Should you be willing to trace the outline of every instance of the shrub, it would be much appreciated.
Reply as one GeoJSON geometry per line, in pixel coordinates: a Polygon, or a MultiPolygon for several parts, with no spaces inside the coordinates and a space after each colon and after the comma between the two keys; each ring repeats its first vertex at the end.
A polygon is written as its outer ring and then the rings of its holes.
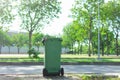
{"type": "Polygon", "coordinates": [[[27,52],[29,55],[29,57],[34,58],[39,58],[39,56],[40,52],[37,51],[33,48],[27,51],[29,52],[27,52]]]}

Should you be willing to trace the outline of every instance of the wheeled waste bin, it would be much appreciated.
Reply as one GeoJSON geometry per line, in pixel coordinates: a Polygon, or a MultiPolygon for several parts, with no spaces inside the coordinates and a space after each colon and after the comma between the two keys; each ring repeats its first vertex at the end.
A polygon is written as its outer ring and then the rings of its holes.
{"type": "Polygon", "coordinates": [[[44,63],[43,76],[63,76],[64,74],[64,70],[65,69],[61,68],[61,61],[60,63],[61,55],[61,41],[63,41],[59,38],[47,38],[43,40],[43,43],[45,47],[45,52],[44,63]]]}

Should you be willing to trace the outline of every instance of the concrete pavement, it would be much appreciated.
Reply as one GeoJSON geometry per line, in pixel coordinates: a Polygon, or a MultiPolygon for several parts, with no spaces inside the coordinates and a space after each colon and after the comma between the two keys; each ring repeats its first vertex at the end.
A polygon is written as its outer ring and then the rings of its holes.
{"type": "MultiPolygon", "coordinates": [[[[116,65],[118,66],[114,65],[62,65],[62,66],[64,69],[65,73],[81,73],[82,74],[87,73],[91,73],[104,74],[108,73],[111,74],[109,73],[115,74],[119,74],[120,76],[120,66],[116,65]]],[[[1,64],[0,69],[0,74],[41,74],[42,72],[43,66],[41,65],[21,65],[17,66],[19,65],[15,66],[11,65],[6,66],[2,66],[1,64]]]]}

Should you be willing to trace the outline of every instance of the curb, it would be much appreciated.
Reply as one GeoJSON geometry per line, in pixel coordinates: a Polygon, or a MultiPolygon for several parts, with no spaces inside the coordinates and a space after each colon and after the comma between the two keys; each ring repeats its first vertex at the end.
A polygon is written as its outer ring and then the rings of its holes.
{"type": "MultiPolygon", "coordinates": [[[[119,67],[120,63],[120,62],[85,62],[73,63],[65,62],[60,64],[65,65],[118,65],[119,67]]],[[[44,63],[42,62],[0,62],[0,65],[44,65],[44,63]]]]}
{"type": "Polygon", "coordinates": [[[120,65],[120,62],[85,62],[73,63],[68,63],[66,62],[61,64],[66,65],[120,65]]]}
{"type": "Polygon", "coordinates": [[[0,65],[43,65],[43,63],[35,62],[0,62],[0,65]]]}

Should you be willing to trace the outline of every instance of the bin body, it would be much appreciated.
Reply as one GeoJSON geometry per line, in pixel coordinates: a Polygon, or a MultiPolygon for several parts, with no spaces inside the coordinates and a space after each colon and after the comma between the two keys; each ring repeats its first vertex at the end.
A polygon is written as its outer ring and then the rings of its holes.
{"type": "Polygon", "coordinates": [[[60,67],[61,63],[60,65],[61,51],[61,39],[57,38],[48,38],[47,40],[46,38],[44,45],[45,43],[45,54],[44,63],[45,69],[46,69],[48,74],[57,74],[58,72],[58,75],[60,71],[60,67]]]}

